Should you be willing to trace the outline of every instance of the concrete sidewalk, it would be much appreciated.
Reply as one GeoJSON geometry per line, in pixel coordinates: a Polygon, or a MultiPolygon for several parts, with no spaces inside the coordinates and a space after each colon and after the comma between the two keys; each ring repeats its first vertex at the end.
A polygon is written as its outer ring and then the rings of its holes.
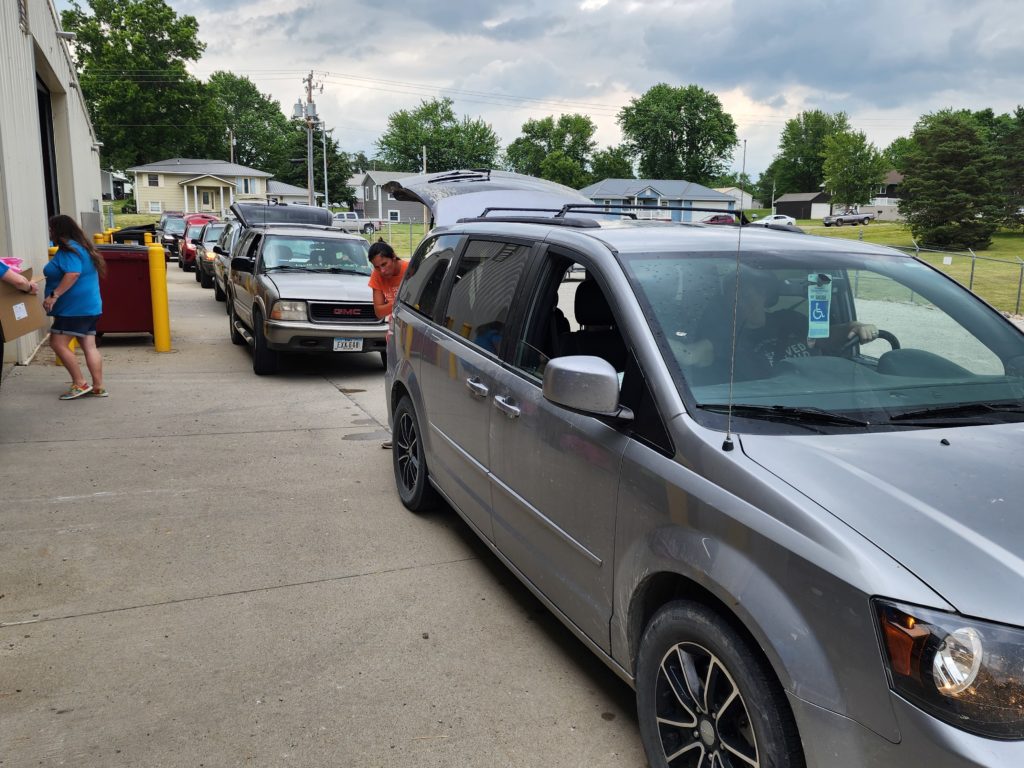
{"type": "Polygon", "coordinates": [[[32,365],[11,370],[0,392],[0,737],[0,766],[630,766],[643,765],[630,690],[594,658],[518,584],[450,511],[418,518],[401,507],[394,490],[390,454],[378,446],[387,433],[379,357],[371,354],[303,361],[274,378],[253,376],[248,350],[229,343],[224,307],[172,263],[169,277],[174,352],[158,355],[147,337],[106,337],[101,346],[110,398],[57,401],[69,380],[47,349],[32,365]]]}

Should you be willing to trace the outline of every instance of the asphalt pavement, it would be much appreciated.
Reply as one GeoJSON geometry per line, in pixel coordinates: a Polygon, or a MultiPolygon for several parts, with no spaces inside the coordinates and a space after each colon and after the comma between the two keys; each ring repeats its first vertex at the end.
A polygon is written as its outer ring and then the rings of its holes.
{"type": "Polygon", "coordinates": [[[173,352],[156,353],[149,336],[105,336],[101,347],[110,397],[59,402],[69,378],[45,347],[31,365],[5,370],[0,406],[0,767],[16,766],[417,766],[626,766],[644,766],[631,690],[600,663],[517,582],[450,509],[419,517],[403,509],[394,490],[390,453],[380,448],[387,424],[379,356],[359,353],[301,360],[274,377],[255,377],[247,349],[230,344],[224,305],[171,263],[168,274],[173,352]]]}

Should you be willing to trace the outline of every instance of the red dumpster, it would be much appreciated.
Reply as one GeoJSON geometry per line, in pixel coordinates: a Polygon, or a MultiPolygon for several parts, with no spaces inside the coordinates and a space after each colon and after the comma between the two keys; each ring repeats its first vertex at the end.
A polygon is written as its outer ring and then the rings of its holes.
{"type": "Polygon", "coordinates": [[[154,333],[149,268],[149,256],[147,246],[123,244],[101,244],[96,246],[104,258],[107,268],[106,277],[100,280],[100,291],[104,311],[97,325],[97,333],[154,333]]]}

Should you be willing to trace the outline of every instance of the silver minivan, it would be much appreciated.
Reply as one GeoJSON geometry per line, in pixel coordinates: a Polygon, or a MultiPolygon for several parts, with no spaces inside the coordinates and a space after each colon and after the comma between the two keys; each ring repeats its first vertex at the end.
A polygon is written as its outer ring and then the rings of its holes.
{"type": "Polygon", "coordinates": [[[584,644],[636,690],[640,732],[651,766],[722,768],[897,766],[1020,768],[1024,756],[1024,334],[998,312],[926,263],[890,248],[762,228],[632,220],[589,204],[571,190],[501,173],[462,172],[393,181],[389,193],[431,206],[436,225],[411,258],[392,320],[386,381],[397,491],[406,508],[419,513],[443,500],[584,644]]]}

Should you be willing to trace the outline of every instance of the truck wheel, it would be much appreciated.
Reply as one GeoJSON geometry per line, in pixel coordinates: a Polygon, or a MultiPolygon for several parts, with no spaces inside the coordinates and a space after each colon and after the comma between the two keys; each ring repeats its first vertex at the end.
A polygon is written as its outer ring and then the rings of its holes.
{"type": "Polygon", "coordinates": [[[200,274],[200,283],[202,288],[207,289],[214,287],[214,280],[213,276],[206,273],[201,270],[196,274],[200,274]]]}
{"type": "Polygon", "coordinates": [[[269,348],[264,335],[262,318],[258,312],[254,310],[253,315],[253,336],[254,340],[252,352],[252,358],[253,370],[256,375],[266,375],[276,373],[280,366],[280,357],[278,352],[269,348]]]}
{"type": "Polygon", "coordinates": [[[219,284],[214,280],[214,292],[215,300],[219,302],[224,302],[226,298],[226,294],[221,288],[219,284]]]}
{"type": "Polygon", "coordinates": [[[364,234],[372,234],[375,232],[375,228],[372,223],[368,223],[364,225],[362,230],[364,234]]]}
{"type": "Polygon", "coordinates": [[[233,299],[229,294],[226,298],[227,304],[227,311],[229,323],[230,337],[233,344],[240,346],[246,344],[245,338],[238,330],[236,325],[237,321],[234,308],[233,299]]]}

